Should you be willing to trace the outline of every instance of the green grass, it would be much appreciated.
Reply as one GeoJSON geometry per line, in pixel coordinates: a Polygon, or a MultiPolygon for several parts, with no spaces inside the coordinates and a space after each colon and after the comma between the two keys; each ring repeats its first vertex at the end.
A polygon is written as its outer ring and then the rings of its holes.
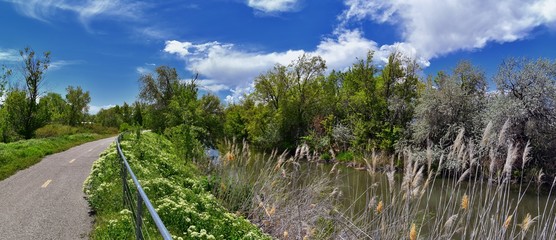
{"type": "Polygon", "coordinates": [[[91,133],[84,134],[79,134],[69,135],[49,138],[22,140],[10,143],[0,143],[0,180],[6,179],[20,170],[25,169],[39,162],[44,157],[47,155],[63,151],[75,146],[88,142],[104,138],[109,135],[89,134],[91,133]]]}
{"type": "MultiPolygon", "coordinates": [[[[143,133],[138,140],[135,135],[127,135],[127,140],[122,141],[122,147],[129,163],[163,222],[175,239],[271,239],[267,235],[263,234],[261,230],[242,217],[232,213],[225,209],[211,193],[208,181],[192,163],[186,163],[175,155],[172,144],[164,137],[151,133],[143,133]]],[[[122,201],[122,186],[119,169],[119,159],[114,145],[101,154],[100,158],[94,164],[91,174],[84,184],[84,189],[91,207],[95,212],[95,224],[90,239],[134,239],[134,233],[131,220],[131,212],[124,208],[122,201]]],[[[151,218],[147,216],[144,220],[144,234],[156,239],[160,238],[151,218]]],[[[133,183],[128,178],[131,187],[133,183]]]]}

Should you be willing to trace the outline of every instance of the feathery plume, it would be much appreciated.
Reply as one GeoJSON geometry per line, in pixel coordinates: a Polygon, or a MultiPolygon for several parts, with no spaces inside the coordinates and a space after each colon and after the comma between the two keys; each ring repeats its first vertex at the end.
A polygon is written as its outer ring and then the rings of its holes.
{"type": "Polygon", "coordinates": [[[485,128],[483,132],[482,138],[480,143],[480,147],[482,148],[486,147],[488,142],[489,142],[491,135],[492,128],[493,126],[492,121],[489,121],[489,122],[485,128]]]}
{"type": "Polygon", "coordinates": [[[498,146],[501,146],[505,140],[507,131],[509,127],[510,123],[510,121],[511,120],[507,119],[501,129],[498,138],[498,146]]]}
{"type": "Polygon", "coordinates": [[[417,238],[417,233],[416,226],[413,222],[410,229],[410,233],[409,236],[410,240],[416,240],[417,238]]]}
{"type": "Polygon", "coordinates": [[[537,218],[538,217],[532,218],[531,219],[531,214],[529,213],[528,212],[520,225],[521,228],[523,232],[527,232],[530,226],[534,223],[537,218]]]}
{"type": "Polygon", "coordinates": [[[459,214],[455,214],[451,216],[446,222],[444,226],[445,229],[447,229],[451,228],[454,222],[458,215],[459,214]]]}
{"type": "Polygon", "coordinates": [[[461,205],[461,209],[466,210],[468,209],[469,205],[469,198],[467,194],[464,194],[463,198],[462,196],[461,205]]]}
{"type": "Polygon", "coordinates": [[[383,209],[383,201],[381,201],[383,200],[379,201],[376,208],[376,212],[379,214],[382,213],[383,209]]]}
{"type": "Polygon", "coordinates": [[[508,228],[512,220],[513,216],[514,215],[509,215],[504,222],[503,226],[506,230],[508,228]]]}
{"type": "Polygon", "coordinates": [[[530,141],[528,141],[524,149],[522,156],[522,169],[524,169],[524,167],[526,164],[530,159],[529,155],[531,150],[530,143],[530,141]]]}
{"type": "Polygon", "coordinates": [[[508,147],[508,149],[505,163],[503,171],[504,175],[508,178],[510,177],[512,167],[517,157],[517,150],[518,150],[517,146],[514,146],[513,143],[510,143],[508,147]]]}

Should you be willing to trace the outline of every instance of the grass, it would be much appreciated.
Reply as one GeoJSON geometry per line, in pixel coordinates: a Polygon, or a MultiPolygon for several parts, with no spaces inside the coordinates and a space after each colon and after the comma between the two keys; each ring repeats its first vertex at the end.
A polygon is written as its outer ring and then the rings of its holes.
{"type": "Polygon", "coordinates": [[[545,196],[537,189],[535,206],[526,206],[522,200],[527,192],[536,192],[532,187],[534,183],[554,188],[556,181],[546,182],[547,177],[540,171],[536,180],[527,179],[521,171],[529,160],[529,145],[518,147],[505,137],[505,132],[495,133],[487,128],[481,139],[464,139],[463,129],[450,146],[443,150],[434,150],[432,146],[421,153],[407,148],[383,167],[384,157],[373,153],[366,161],[369,181],[363,183],[366,190],[357,194],[347,194],[356,183],[344,182],[340,168],[335,165],[329,170],[324,170],[313,162],[316,158],[304,147],[298,148],[294,156],[274,153],[269,156],[252,154],[247,144],[227,143],[221,147],[222,156],[217,166],[209,165],[205,168],[212,177],[212,191],[228,208],[241,213],[274,237],[284,239],[501,239],[556,239],[556,199],[551,191],[545,196]]]}
{"type": "Polygon", "coordinates": [[[19,171],[27,168],[39,162],[44,157],[47,155],[63,151],[75,146],[88,142],[104,138],[109,135],[104,135],[85,133],[79,133],[81,134],[68,135],[48,138],[24,140],[8,143],[0,143],[0,180],[5,179],[19,171]]]}
{"type": "MultiPolygon", "coordinates": [[[[220,204],[210,192],[209,182],[192,163],[186,163],[175,155],[172,144],[165,138],[149,132],[138,135],[127,135],[121,144],[130,165],[159,215],[174,239],[270,239],[261,230],[242,217],[230,212],[220,204]]],[[[119,160],[114,145],[104,152],[94,164],[91,174],[84,184],[84,189],[91,207],[95,212],[95,225],[90,237],[94,239],[131,239],[135,238],[131,216],[131,212],[124,207],[122,201],[122,185],[120,175],[119,160]]],[[[143,220],[145,238],[160,238],[152,220],[147,216],[143,220]]],[[[130,179],[128,179],[130,186],[132,186],[130,179]]]]}

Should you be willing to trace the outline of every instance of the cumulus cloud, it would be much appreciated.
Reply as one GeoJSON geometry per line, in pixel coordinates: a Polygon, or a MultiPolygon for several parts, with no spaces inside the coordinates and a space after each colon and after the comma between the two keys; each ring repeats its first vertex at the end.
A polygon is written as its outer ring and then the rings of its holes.
{"type": "MultiPolygon", "coordinates": [[[[365,38],[360,30],[345,30],[337,33],[333,37],[323,38],[313,51],[299,50],[291,50],[280,52],[255,52],[242,50],[232,44],[225,44],[217,42],[210,42],[197,44],[185,41],[183,42],[174,40],[166,41],[164,52],[176,55],[185,60],[187,71],[197,72],[211,80],[203,86],[210,87],[212,91],[230,90],[232,94],[228,100],[235,100],[249,89],[254,79],[259,75],[267,71],[277,64],[287,65],[303,54],[316,55],[321,56],[326,62],[329,70],[344,70],[353,64],[357,58],[364,59],[369,50],[375,51],[375,61],[386,61],[389,54],[396,49],[409,56],[415,56],[417,51],[406,44],[401,43],[388,46],[378,47],[376,42],[365,38]]],[[[429,63],[423,60],[423,64],[429,63]]]]}
{"type": "Polygon", "coordinates": [[[93,18],[101,16],[127,18],[134,19],[138,19],[144,5],[142,3],[132,2],[121,0],[89,0],[81,1],[59,0],[3,0],[3,1],[13,3],[18,11],[22,14],[28,17],[43,21],[48,22],[50,18],[55,17],[59,11],[67,11],[76,13],[81,22],[86,25],[93,18]]]}
{"type": "Polygon", "coordinates": [[[459,50],[468,50],[481,48],[490,42],[497,42],[501,43],[515,41],[527,37],[534,28],[544,25],[554,25],[556,21],[556,2],[552,0],[534,0],[530,1],[512,0],[505,1],[491,0],[475,0],[463,1],[449,0],[445,1],[425,0],[394,0],[388,1],[372,0],[345,0],[346,9],[340,17],[343,26],[350,21],[368,19],[381,23],[387,22],[401,27],[405,45],[417,50],[422,57],[428,59],[459,50]]]}
{"type": "Polygon", "coordinates": [[[259,11],[266,12],[264,13],[281,12],[286,12],[293,11],[297,8],[299,0],[247,0],[247,5],[259,11]]]}

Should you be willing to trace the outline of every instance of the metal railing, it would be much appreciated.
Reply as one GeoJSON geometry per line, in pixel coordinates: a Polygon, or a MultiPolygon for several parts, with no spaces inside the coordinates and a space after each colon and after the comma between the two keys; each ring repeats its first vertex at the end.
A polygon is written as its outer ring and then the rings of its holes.
{"type": "Polygon", "coordinates": [[[168,240],[173,239],[148,198],[136,177],[131,168],[121,149],[120,141],[123,136],[123,133],[118,136],[116,140],[117,150],[120,157],[121,168],[121,176],[123,187],[123,197],[124,207],[128,207],[132,213],[134,221],[136,239],[144,240],[144,235],[142,230],[143,224],[143,205],[145,205],[163,239],[168,240]],[[127,180],[129,174],[137,190],[136,194],[136,203],[134,203],[133,194],[129,186],[127,180]]]}

